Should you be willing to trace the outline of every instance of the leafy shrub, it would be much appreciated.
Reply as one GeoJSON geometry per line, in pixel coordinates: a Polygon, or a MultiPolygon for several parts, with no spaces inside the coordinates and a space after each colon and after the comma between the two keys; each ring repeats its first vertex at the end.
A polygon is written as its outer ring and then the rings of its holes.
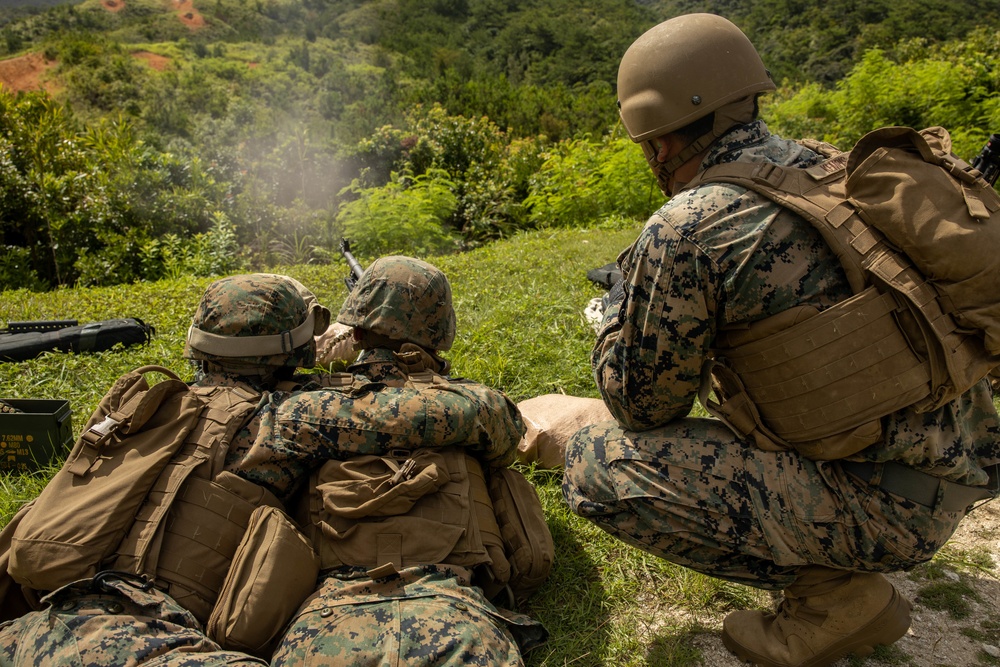
{"type": "Polygon", "coordinates": [[[453,193],[454,183],[448,180],[446,171],[432,169],[411,179],[394,174],[388,183],[381,187],[365,188],[356,183],[348,190],[358,198],[341,206],[337,220],[360,254],[371,256],[394,254],[427,255],[445,253],[456,248],[456,238],[445,229],[445,223],[454,214],[459,202],[453,193]]]}
{"type": "Polygon", "coordinates": [[[807,84],[794,91],[785,91],[764,109],[764,116],[775,131],[791,138],[808,137],[822,139],[846,149],[868,132],[884,125],[903,125],[918,128],[941,125],[951,132],[955,154],[966,159],[976,156],[990,133],[1000,130],[1000,75],[1000,33],[979,29],[965,40],[935,45],[916,39],[900,42],[893,51],[871,49],[831,91],[817,84],[807,84]]]}
{"type": "MultiPolygon", "coordinates": [[[[89,124],[82,124],[64,107],[42,93],[15,95],[0,89],[0,244],[22,248],[17,260],[30,259],[30,283],[50,287],[58,285],[103,285],[132,282],[149,277],[140,257],[141,248],[158,236],[173,234],[189,240],[212,229],[211,239],[223,233],[212,213],[226,210],[236,186],[231,173],[219,180],[214,166],[194,157],[162,152],[145,142],[132,121],[120,116],[106,117],[89,124]]],[[[212,258],[207,250],[192,249],[192,256],[206,259],[195,272],[212,271],[239,253],[226,237],[226,256],[212,258]]],[[[233,233],[232,224],[227,222],[227,233],[233,233]]]]}
{"type": "Polygon", "coordinates": [[[522,202],[528,191],[529,178],[541,164],[541,139],[512,139],[487,117],[468,118],[451,115],[440,105],[427,107],[417,106],[399,128],[386,126],[358,144],[353,155],[363,170],[364,183],[381,184],[392,171],[418,176],[437,170],[445,173],[456,199],[456,207],[447,222],[450,227],[461,232],[465,246],[475,246],[486,240],[501,237],[526,225],[526,215],[522,202]]]}
{"type": "Polygon", "coordinates": [[[660,195],[652,175],[639,148],[627,138],[614,138],[601,141],[582,138],[558,143],[545,153],[545,161],[538,173],[531,179],[531,191],[525,201],[530,210],[530,219],[537,227],[575,227],[588,226],[608,216],[621,215],[636,217],[648,215],[660,195]]]}
{"type": "Polygon", "coordinates": [[[174,279],[186,276],[198,276],[205,277],[225,275],[237,272],[243,268],[235,227],[222,212],[216,212],[213,225],[208,232],[197,234],[186,240],[175,234],[168,234],[149,241],[141,249],[144,280],[174,279]]]}
{"type": "Polygon", "coordinates": [[[43,286],[31,265],[31,256],[28,249],[14,246],[0,246],[0,289],[16,289],[25,288],[33,290],[39,289],[43,286]]]}

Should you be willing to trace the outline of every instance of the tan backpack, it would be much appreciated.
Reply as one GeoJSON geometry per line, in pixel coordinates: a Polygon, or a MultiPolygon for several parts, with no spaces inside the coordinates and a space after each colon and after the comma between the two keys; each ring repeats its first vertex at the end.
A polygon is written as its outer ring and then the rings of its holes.
{"type": "MultiPolygon", "coordinates": [[[[480,462],[462,447],[395,449],[383,456],[366,455],[323,463],[311,476],[309,490],[298,510],[298,518],[309,530],[324,569],[348,565],[368,568],[370,576],[385,576],[408,566],[450,564],[470,569],[475,585],[480,586],[489,598],[517,604],[531,596],[548,578],[554,558],[554,545],[537,492],[518,470],[507,468],[484,470],[480,462]]],[[[418,389],[449,384],[451,380],[423,368],[408,375],[407,385],[418,389]]]]}
{"type": "Polygon", "coordinates": [[[448,564],[462,566],[473,572],[473,580],[489,597],[519,604],[533,594],[548,578],[554,559],[554,546],[537,492],[518,470],[510,468],[492,470],[486,475],[477,460],[458,448],[401,450],[385,456],[365,455],[342,461],[328,461],[312,474],[309,494],[300,510],[303,524],[308,523],[323,569],[347,565],[367,568],[372,576],[384,576],[407,567],[425,564],[448,564]]]}
{"type": "Polygon", "coordinates": [[[251,650],[265,648],[314,586],[319,567],[309,541],[299,534],[300,548],[293,539],[286,539],[283,552],[253,533],[299,535],[293,524],[285,518],[281,504],[268,490],[223,470],[227,449],[237,431],[252,417],[261,396],[238,387],[190,387],[165,367],[145,366],[122,376],[105,395],[65,462],[12,531],[7,568],[9,575],[27,590],[50,591],[110,569],[147,577],[219,635],[214,637],[224,645],[251,650]],[[144,375],[155,372],[168,378],[151,386],[144,375]],[[273,596],[280,596],[286,604],[276,604],[273,596]],[[235,608],[234,599],[246,605],[235,608]],[[280,551],[282,562],[273,561],[280,551]]]}
{"type": "Polygon", "coordinates": [[[856,296],[822,312],[809,307],[795,308],[741,330],[721,331],[712,360],[706,365],[701,399],[706,408],[764,448],[795,448],[813,459],[831,459],[850,455],[882,438],[879,418],[906,406],[929,412],[963,394],[1000,363],[1000,198],[979,172],[951,153],[950,135],[940,126],[919,131],[903,127],[887,127],[869,133],[847,154],[819,142],[802,142],[828,157],[824,162],[804,170],[767,163],[724,163],[705,170],[686,187],[722,181],[746,187],[801,215],[820,231],[843,265],[856,296]],[[714,388],[721,402],[711,401],[707,389],[714,388]]]}

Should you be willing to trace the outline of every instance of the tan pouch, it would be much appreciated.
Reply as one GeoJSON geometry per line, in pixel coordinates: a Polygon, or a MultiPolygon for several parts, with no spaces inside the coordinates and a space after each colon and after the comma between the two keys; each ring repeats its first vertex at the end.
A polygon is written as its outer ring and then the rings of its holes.
{"type": "MultiPolygon", "coordinates": [[[[16,581],[37,590],[54,590],[72,581],[92,576],[103,567],[131,526],[150,488],[183,445],[201,410],[202,400],[168,370],[157,367],[144,367],[123,376],[113,385],[86,427],[64,465],[36,498],[34,509],[20,524],[13,535],[9,571],[16,581]],[[168,379],[149,387],[142,375],[148,369],[170,374],[168,379]]],[[[184,474],[199,462],[192,459],[184,474]]]]}
{"type": "Polygon", "coordinates": [[[535,593],[548,578],[554,561],[554,542],[546,522],[542,505],[535,489],[520,471],[512,468],[503,468],[492,472],[489,487],[495,515],[504,543],[510,568],[508,584],[516,603],[521,603],[535,593]]]}
{"type": "Polygon", "coordinates": [[[227,649],[239,650],[263,657],[269,656],[280,634],[297,609],[315,588],[319,571],[318,559],[309,540],[279,508],[264,506],[253,511],[247,531],[238,548],[213,610],[206,624],[206,631],[209,637],[227,649]]]}
{"type": "Polygon", "coordinates": [[[415,565],[443,563],[472,567],[491,561],[477,522],[476,494],[472,490],[467,455],[459,447],[398,452],[398,457],[359,456],[347,461],[328,461],[314,475],[310,506],[310,522],[323,569],[345,565],[363,566],[372,569],[392,564],[397,570],[415,565]]]}

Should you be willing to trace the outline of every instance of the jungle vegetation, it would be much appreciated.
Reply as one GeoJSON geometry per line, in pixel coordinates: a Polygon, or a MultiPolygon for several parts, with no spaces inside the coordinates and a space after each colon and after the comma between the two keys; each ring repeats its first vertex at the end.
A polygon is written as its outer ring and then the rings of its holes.
{"type": "MultiPolygon", "coordinates": [[[[496,0],[128,0],[14,0],[0,10],[0,78],[6,66],[36,63],[43,91],[23,92],[0,86],[0,291],[0,321],[77,318],[82,322],[135,316],[157,327],[151,344],[93,354],[46,353],[37,359],[0,366],[0,397],[49,397],[71,401],[76,435],[116,377],[145,364],[163,364],[192,379],[182,351],[192,312],[211,277],[246,270],[275,270],[302,280],[325,304],[339,304],[346,295],[336,243],[346,234],[364,265],[380,253],[399,252],[432,257],[453,285],[459,333],[449,357],[455,373],[503,390],[514,402],[549,393],[597,397],[588,359],[594,332],[580,314],[585,303],[604,292],[584,277],[587,269],[612,261],[662,199],[640,154],[616,122],[615,75],[620,54],[639,33],[670,16],[689,11],[714,11],[736,20],[758,45],[780,89],[763,100],[763,118],[781,135],[822,139],[846,148],[870,129],[889,124],[948,127],[963,158],[973,156],[1000,125],[1000,9],[990,0],[496,0]]],[[[538,491],[559,553],[549,580],[524,609],[549,629],[549,643],[526,656],[529,667],[686,667],[708,664],[723,616],[733,609],[768,607],[772,599],[764,592],[704,576],[632,548],[571,513],[562,500],[559,470],[525,469],[538,491]]],[[[906,576],[936,583],[997,572],[987,547],[953,544],[906,576]]],[[[0,525],[40,492],[59,465],[28,474],[0,475],[0,525]]],[[[953,636],[992,648],[1000,643],[996,610],[987,608],[953,636]]],[[[879,664],[913,664],[919,659],[894,646],[872,657],[879,664]]],[[[928,595],[919,595],[917,616],[933,619],[928,595]]]]}
{"type": "Polygon", "coordinates": [[[634,38],[664,18],[690,11],[710,11],[731,17],[758,45],[780,89],[763,102],[763,118],[781,135],[823,139],[845,147],[878,125],[948,126],[957,154],[971,158],[1000,123],[1000,8],[988,0],[873,0],[864,4],[848,0],[211,0],[93,0],[56,4],[36,0],[0,11],[0,68],[28,57],[41,64],[37,92],[0,87],[0,288],[46,290],[61,286],[99,286],[190,275],[205,276],[272,265],[337,261],[337,242],[346,234],[361,258],[392,252],[436,254],[464,251],[527,229],[593,226],[612,219],[643,219],[661,200],[641,157],[616,120],[615,81],[618,59],[634,38]]]}

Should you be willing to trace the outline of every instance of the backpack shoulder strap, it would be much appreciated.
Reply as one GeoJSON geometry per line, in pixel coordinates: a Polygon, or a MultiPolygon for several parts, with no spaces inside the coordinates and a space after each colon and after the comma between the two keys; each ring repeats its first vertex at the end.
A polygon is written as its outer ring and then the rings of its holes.
{"type": "Polygon", "coordinates": [[[688,188],[715,182],[729,183],[751,190],[796,213],[811,223],[819,232],[838,258],[846,273],[850,286],[855,293],[861,293],[869,284],[862,256],[871,251],[879,240],[873,229],[859,218],[844,193],[848,153],[839,153],[818,164],[808,168],[787,167],[768,162],[733,162],[716,165],[705,170],[688,183],[688,188]]]}
{"type": "Polygon", "coordinates": [[[37,597],[31,589],[21,585],[11,575],[8,570],[13,535],[21,521],[28,513],[34,503],[33,499],[21,507],[10,520],[0,533],[0,623],[12,620],[29,612],[39,608],[37,597]]]}
{"type": "Polygon", "coordinates": [[[238,387],[210,386],[206,387],[189,387],[190,394],[198,397],[200,405],[195,424],[187,434],[183,443],[160,475],[144,503],[145,512],[151,512],[155,517],[146,517],[147,522],[155,526],[169,508],[180,488],[181,482],[196,470],[198,476],[212,481],[224,468],[225,457],[230,443],[237,432],[253,414],[260,395],[238,387]]]}

